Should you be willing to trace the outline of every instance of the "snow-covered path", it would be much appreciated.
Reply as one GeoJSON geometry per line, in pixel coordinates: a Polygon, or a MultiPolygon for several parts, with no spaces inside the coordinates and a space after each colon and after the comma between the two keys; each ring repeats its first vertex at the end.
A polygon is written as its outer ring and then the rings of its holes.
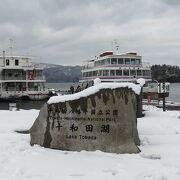
{"type": "Polygon", "coordinates": [[[50,180],[48,179],[57,180],[86,180],[99,179],[113,180],[111,179],[124,180],[180,180],[180,117],[180,111],[171,111],[165,112],[152,106],[146,106],[145,109],[146,117],[138,119],[138,127],[142,146],[140,146],[141,152],[140,154],[116,154],[104,153],[99,151],[93,152],[70,152],[47,149],[37,146],[31,147],[29,144],[30,138],[28,134],[20,134],[13,132],[16,130],[28,129],[32,124],[39,112],[38,110],[20,111],[0,111],[0,180],[50,180]]]}

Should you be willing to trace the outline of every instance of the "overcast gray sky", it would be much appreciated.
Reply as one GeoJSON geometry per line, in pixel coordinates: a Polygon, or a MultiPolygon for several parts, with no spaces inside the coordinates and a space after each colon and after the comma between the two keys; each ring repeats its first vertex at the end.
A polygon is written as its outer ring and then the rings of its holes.
{"type": "Polygon", "coordinates": [[[67,65],[81,65],[84,60],[90,59],[102,52],[108,50],[112,50],[112,41],[116,39],[119,44],[119,50],[121,53],[134,51],[143,56],[143,60],[155,64],[163,64],[180,65],[180,0],[4,0],[0,0],[0,37],[1,41],[0,46],[0,52],[4,50],[8,53],[10,44],[9,39],[13,39],[13,50],[14,54],[21,54],[37,56],[40,62],[67,65]]]}

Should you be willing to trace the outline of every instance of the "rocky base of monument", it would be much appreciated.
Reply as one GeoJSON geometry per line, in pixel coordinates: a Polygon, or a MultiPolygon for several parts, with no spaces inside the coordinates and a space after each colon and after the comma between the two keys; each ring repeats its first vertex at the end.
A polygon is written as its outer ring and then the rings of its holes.
{"type": "Polygon", "coordinates": [[[85,150],[90,151],[100,150],[105,152],[118,153],[138,153],[140,149],[136,146],[139,145],[139,139],[138,135],[136,114],[137,110],[137,96],[140,92],[140,86],[129,83],[109,83],[105,84],[101,83],[101,84],[91,87],[81,92],[75,94],[56,97],[52,97],[43,107],[40,111],[39,115],[30,130],[31,141],[31,145],[38,144],[41,146],[48,148],[64,150],[77,151],[85,150]]]}

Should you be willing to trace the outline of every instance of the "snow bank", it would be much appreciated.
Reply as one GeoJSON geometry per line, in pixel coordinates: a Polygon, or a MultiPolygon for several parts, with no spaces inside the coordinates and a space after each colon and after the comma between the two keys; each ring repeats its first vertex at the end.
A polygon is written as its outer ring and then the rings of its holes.
{"type": "Polygon", "coordinates": [[[141,87],[143,87],[145,83],[146,82],[144,78],[139,78],[138,80],[137,78],[137,83],[140,84],[141,87]]]}
{"type": "Polygon", "coordinates": [[[50,104],[54,103],[63,102],[71,100],[75,100],[80,98],[82,97],[86,97],[97,92],[102,89],[113,89],[123,87],[127,87],[131,89],[137,94],[139,94],[141,89],[141,87],[140,86],[133,83],[97,83],[97,85],[90,87],[80,92],[74,94],[59,96],[55,96],[51,97],[47,103],[50,104]]]}
{"type": "Polygon", "coordinates": [[[97,85],[101,83],[101,79],[100,78],[96,78],[95,80],[94,78],[94,85],[97,85]]]}
{"type": "Polygon", "coordinates": [[[29,143],[30,139],[29,135],[15,133],[14,130],[30,128],[40,111],[35,110],[23,111],[0,111],[0,145],[0,179],[5,180],[47,180],[51,179],[56,180],[62,179],[71,180],[105,180],[103,179],[112,180],[179,180],[180,178],[180,111],[168,111],[164,112],[160,109],[153,106],[144,106],[146,117],[138,119],[138,125],[139,133],[141,140],[141,154],[118,154],[104,153],[99,151],[93,152],[88,152],[84,151],[80,152],[71,152],[48,149],[37,146],[30,146],[29,143]]]}

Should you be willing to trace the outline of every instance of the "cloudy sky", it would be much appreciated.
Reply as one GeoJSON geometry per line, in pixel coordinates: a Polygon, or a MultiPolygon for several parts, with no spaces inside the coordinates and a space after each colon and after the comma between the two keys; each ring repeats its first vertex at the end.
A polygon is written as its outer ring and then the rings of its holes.
{"type": "Polygon", "coordinates": [[[20,54],[31,55],[37,57],[39,62],[67,65],[81,65],[84,60],[91,59],[100,53],[107,50],[112,50],[114,46],[112,42],[115,40],[119,43],[119,51],[122,53],[131,51],[136,52],[143,56],[143,60],[155,64],[163,64],[180,65],[180,0],[4,0],[0,0],[1,5],[0,16],[0,53],[5,49],[8,54],[10,44],[9,39],[13,39],[13,54],[20,54]]]}

